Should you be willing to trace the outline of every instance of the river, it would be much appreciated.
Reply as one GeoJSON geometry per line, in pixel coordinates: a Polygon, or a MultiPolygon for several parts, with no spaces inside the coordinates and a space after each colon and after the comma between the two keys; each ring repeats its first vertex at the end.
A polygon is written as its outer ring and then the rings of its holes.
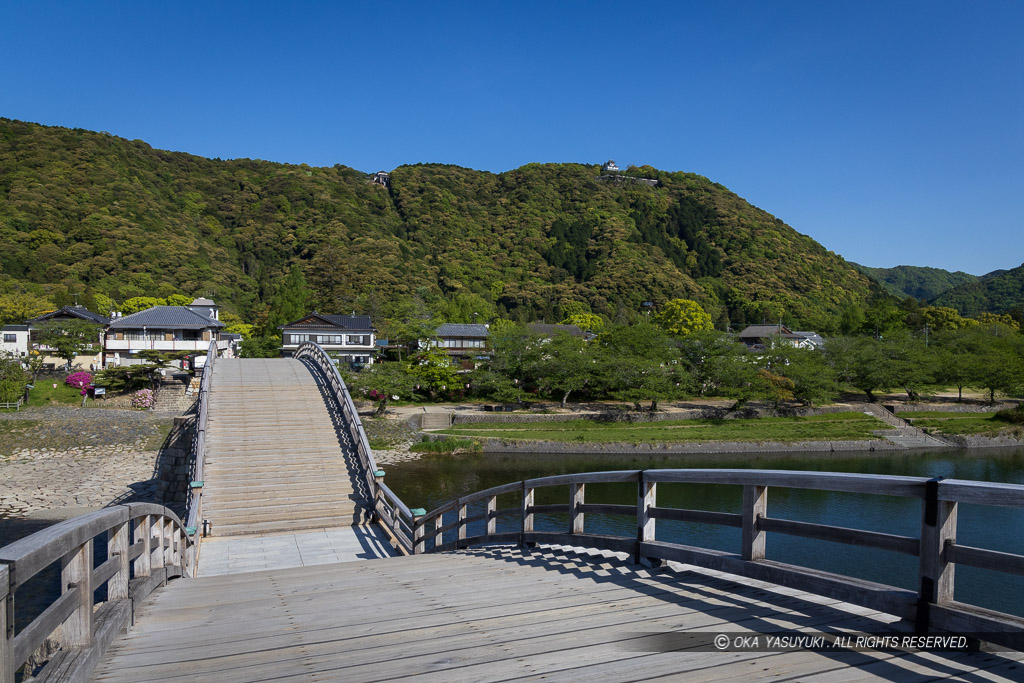
{"type": "MultiPolygon", "coordinates": [[[[428,455],[420,459],[389,467],[385,481],[409,506],[429,509],[463,494],[526,478],[602,470],[663,468],[748,468],[846,472],[950,478],[1024,484],[1024,448],[844,453],[782,453],[678,456],[491,454],[455,456],[428,455]]],[[[791,489],[770,488],[768,494],[768,515],[774,517],[912,536],[920,535],[920,501],[885,496],[791,489]]],[[[916,590],[917,558],[897,553],[769,533],[767,541],[767,558],[916,590]]],[[[1024,554],[1024,509],[961,504],[959,513],[957,541],[962,544],[1024,554]]],[[[1024,578],[960,565],[956,569],[956,600],[1024,616],[1024,578]]],[[[739,513],[742,489],[737,486],[683,484],[661,485],[658,492],[658,505],[739,513]]],[[[701,524],[658,521],[657,539],[733,552],[739,552],[740,529],[701,524]]],[[[587,503],[636,503],[636,485],[608,484],[587,486],[587,503]]],[[[617,516],[587,515],[587,532],[635,535],[635,519],[617,516]]],[[[567,502],[567,487],[537,490],[537,504],[567,502]]],[[[537,530],[565,530],[567,515],[543,515],[535,521],[537,530]]],[[[499,500],[499,508],[518,504],[516,496],[499,500]]]]}

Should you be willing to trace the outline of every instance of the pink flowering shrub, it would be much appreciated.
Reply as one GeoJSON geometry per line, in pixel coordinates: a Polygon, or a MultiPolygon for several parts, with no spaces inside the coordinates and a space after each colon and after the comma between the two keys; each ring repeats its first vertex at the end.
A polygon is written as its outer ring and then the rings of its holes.
{"type": "Polygon", "coordinates": [[[76,372],[66,377],[65,384],[73,388],[84,389],[92,384],[92,375],[87,372],[76,372]]]}
{"type": "Polygon", "coordinates": [[[143,389],[134,393],[131,400],[132,407],[138,409],[150,409],[155,403],[155,399],[154,392],[149,389],[143,389]]]}

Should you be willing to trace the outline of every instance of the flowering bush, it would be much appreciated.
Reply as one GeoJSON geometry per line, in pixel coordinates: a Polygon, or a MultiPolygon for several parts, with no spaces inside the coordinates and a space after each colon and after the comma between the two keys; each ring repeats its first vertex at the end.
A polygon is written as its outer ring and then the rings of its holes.
{"type": "Polygon", "coordinates": [[[155,400],[154,392],[149,389],[143,389],[134,393],[131,400],[132,407],[138,409],[148,409],[154,406],[155,400]]]}
{"type": "Polygon", "coordinates": [[[92,379],[92,375],[87,372],[76,372],[66,377],[65,384],[74,388],[83,389],[91,385],[92,379]]]}

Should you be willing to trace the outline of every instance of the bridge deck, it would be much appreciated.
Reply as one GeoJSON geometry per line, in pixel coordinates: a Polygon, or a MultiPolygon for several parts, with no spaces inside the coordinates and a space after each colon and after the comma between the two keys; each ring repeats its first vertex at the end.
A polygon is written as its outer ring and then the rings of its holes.
{"type": "Polygon", "coordinates": [[[354,492],[355,466],[346,456],[318,382],[304,363],[293,359],[219,359],[214,366],[206,444],[205,486],[203,496],[204,518],[211,520],[213,536],[264,533],[292,533],[298,530],[347,526],[364,521],[361,497],[354,492]]]}
{"type": "Polygon", "coordinates": [[[893,617],[768,584],[743,585],[714,572],[646,570],[615,557],[565,549],[542,553],[506,547],[494,547],[468,551],[174,581],[142,607],[134,630],[117,638],[93,676],[98,681],[126,681],[199,679],[210,681],[255,681],[297,678],[324,680],[371,681],[415,677],[447,682],[545,678],[549,680],[651,680],[664,677],[680,680],[855,680],[873,678],[896,680],[1020,680],[1022,669],[1014,656],[993,653],[759,652],[680,651],[655,653],[631,650],[638,632],[726,632],[779,630],[881,632],[892,626],[893,617]]]}

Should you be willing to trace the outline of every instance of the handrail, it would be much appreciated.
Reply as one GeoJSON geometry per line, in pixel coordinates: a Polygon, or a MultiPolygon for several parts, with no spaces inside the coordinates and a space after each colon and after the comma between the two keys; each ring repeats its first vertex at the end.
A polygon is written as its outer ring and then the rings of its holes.
{"type": "Polygon", "coordinates": [[[408,508],[383,482],[384,472],[378,469],[363,426],[349,391],[337,368],[323,348],[315,342],[302,342],[294,353],[294,358],[307,359],[321,371],[328,383],[341,411],[342,418],[362,470],[360,474],[366,488],[366,499],[371,508],[375,521],[386,530],[399,550],[405,554],[412,554],[413,525],[417,514],[422,514],[422,510],[408,508]]]}
{"type": "Polygon", "coordinates": [[[1020,649],[1024,618],[954,601],[955,564],[960,564],[1024,576],[1024,555],[966,546],[956,542],[958,504],[963,503],[1024,508],[1024,485],[902,476],[769,470],[707,469],[654,469],[557,475],[509,483],[452,500],[413,519],[413,553],[435,552],[493,543],[543,544],[581,546],[630,553],[638,563],[655,565],[672,560],[793,587],[912,620],[921,634],[932,630],[984,634],[987,640],[1020,649]],[[768,487],[797,488],[903,497],[922,501],[921,530],[917,537],[768,517],[767,508],[768,487]],[[766,560],[766,539],[769,532],[907,554],[918,557],[918,590],[914,591],[796,565],[766,560]],[[659,507],[657,500],[657,487],[697,483],[742,486],[742,505],[738,513],[659,507]],[[685,521],[741,528],[741,542],[738,552],[730,553],[657,539],[657,519],[685,521]],[[637,486],[636,506],[586,503],[586,484],[630,481],[637,486]],[[585,524],[588,513],[634,516],[636,535],[620,536],[590,533],[585,524]],[[551,512],[569,513],[568,528],[563,531],[537,531],[534,515],[551,512]],[[568,503],[553,505],[535,505],[535,490],[553,486],[568,486],[568,503]],[[519,507],[497,508],[499,495],[518,495],[519,507]],[[498,531],[497,519],[518,520],[518,529],[498,531]],[[470,536],[470,524],[484,521],[483,532],[470,536]],[[483,511],[470,515],[469,506],[483,502],[483,511]],[[447,523],[445,517],[454,513],[457,518],[447,523]]]}
{"type": "Polygon", "coordinates": [[[216,340],[211,340],[201,378],[198,402],[198,412],[193,436],[190,481],[186,501],[186,520],[185,525],[189,534],[195,536],[197,544],[202,535],[196,533],[202,523],[202,491],[204,480],[206,433],[209,409],[209,395],[215,361],[219,352],[216,340]]]}
{"type": "Polygon", "coordinates": [[[0,682],[12,682],[17,671],[48,638],[55,637],[61,648],[44,667],[42,675],[50,668],[70,671],[69,678],[84,681],[114,636],[130,623],[135,606],[170,578],[191,575],[195,559],[195,545],[178,517],[170,509],[152,503],[129,503],[104,509],[61,522],[0,548],[0,682]],[[47,567],[59,561],[61,565],[61,595],[16,634],[15,627],[16,608],[15,591],[47,567]],[[94,558],[95,542],[105,535],[107,560],[96,568],[94,558]],[[106,585],[107,600],[94,610],[94,591],[106,585]]]}

